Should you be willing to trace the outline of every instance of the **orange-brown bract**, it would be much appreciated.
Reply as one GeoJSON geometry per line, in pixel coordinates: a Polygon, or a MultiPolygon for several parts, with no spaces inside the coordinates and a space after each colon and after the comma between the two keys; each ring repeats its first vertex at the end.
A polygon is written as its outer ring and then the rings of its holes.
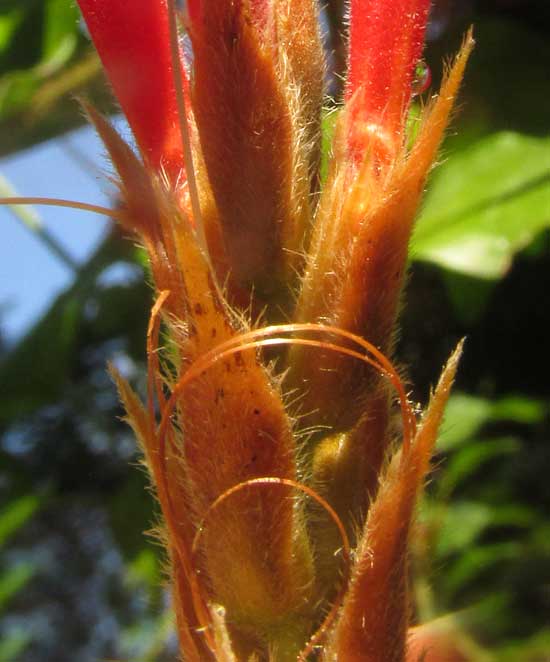
{"type": "Polygon", "coordinates": [[[402,662],[405,658],[409,612],[407,548],[415,502],[427,472],[437,433],[454,378],[462,349],[460,344],[446,366],[412,443],[395,455],[383,475],[377,497],[370,507],[365,527],[356,551],[357,559],[338,623],[327,646],[325,658],[367,662],[402,662]]]}
{"type": "Polygon", "coordinates": [[[262,307],[275,297],[288,302],[294,274],[300,263],[304,237],[311,221],[310,183],[318,158],[318,139],[324,72],[316,8],[313,0],[286,0],[266,4],[261,22],[246,1],[238,0],[234,2],[204,2],[203,12],[191,13],[189,32],[193,46],[194,58],[192,84],[193,107],[210,184],[218,207],[224,243],[230,264],[229,285],[250,298],[252,291],[262,307]]]}
{"type": "Polygon", "coordinates": [[[383,353],[391,353],[404,278],[409,240],[424,183],[440,144],[473,42],[470,35],[444,81],[441,93],[425,106],[413,145],[405,128],[412,73],[421,50],[428,0],[352,0],[351,76],[336,131],[328,177],[320,194],[318,173],[324,68],[315,0],[188,0],[187,22],[194,54],[188,86],[182,79],[173,0],[145,0],[136,4],[132,21],[150,18],[156,34],[142,45],[125,35],[123,3],[113,0],[80,0],[81,8],[142,152],[139,159],[98,112],[85,108],[108,150],[119,179],[121,202],[116,217],[147,249],[156,296],[148,331],[148,399],[144,406],[121,377],[114,374],[129,420],[141,444],[162,511],[161,535],[167,551],[181,651],[185,660],[290,661],[318,652],[323,661],[403,662],[411,609],[407,585],[407,550],[416,499],[422,487],[460,353],[452,355],[418,429],[401,380],[383,353]],[[124,64],[129,53],[146,62],[145,75],[157,65],[170,68],[158,80],[166,117],[148,142],[149,118],[141,115],[134,92],[148,93],[148,80],[121,80],[119,54],[111,39],[122,33],[124,64]],[[403,445],[398,451],[391,430],[394,386],[403,415],[403,445]],[[262,309],[267,320],[289,319],[289,324],[254,330],[249,317],[262,309]],[[357,548],[347,585],[348,539],[357,548]],[[98,16],[108,15],[110,6],[116,7],[103,31],[98,16]],[[167,64],[167,46],[159,36],[170,37],[172,60],[167,64]],[[388,72],[371,66],[382,59],[388,61],[388,72]],[[186,100],[177,94],[176,83],[186,85],[186,100]],[[389,29],[396,32],[388,42],[382,38],[389,29]]]}

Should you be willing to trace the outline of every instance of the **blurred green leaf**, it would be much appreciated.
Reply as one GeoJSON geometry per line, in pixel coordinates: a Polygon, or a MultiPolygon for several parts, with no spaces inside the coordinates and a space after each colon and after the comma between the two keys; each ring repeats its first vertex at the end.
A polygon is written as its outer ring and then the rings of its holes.
{"type": "Polygon", "coordinates": [[[8,503],[0,513],[0,547],[4,545],[8,539],[22,527],[38,509],[40,504],[38,497],[31,495],[25,495],[8,503]]]}
{"type": "Polygon", "coordinates": [[[76,2],[67,2],[67,0],[47,0],[45,7],[45,12],[43,34],[41,70],[48,69],[48,73],[52,73],[67,63],[74,52],[77,44],[79,27],[79,13],[76,2]]]}
{"type": "Polygon", "coordinates": [[[519,503],[511,503],[507,504],[501,504],[491,507],[491,526],[511,526],[525,528],[539,524],[539,518],[534,509],[519,503]]]}
{"type": "Polygon", "coordinates": [[[0,78],[0,116],[7,116],[18,110],[27,103],[36,89],[38,82],[37,73],[33,70],[12,71],[0,78]]]}
{"type": "Polygon", "coordinates": [[[437,557],[443,557],[470,547],[484,531],[491,527],[512,526],[525,528],[537,522],[537,516],[530,508],[514,504],[509,504],[494,506],[482,502],[466,501],[451,502],[447,507],[434,503],[435,510],[443,510],[442,525],[438,535],[435,552],[437,557]]]}
{"type": "Polygon", "coordinates": [[[125,657],[135,662],[156,662],[166,648],[166,643],[173,635],[173,615],[170,610],[165,610],[155,618],[140,622],[131,626],[126,628],[122,634],[121,641],[121,650],[125,657]]]}
{"type": "Polygon", "coordinates": [[[439,558],[462,549],[466,549],[491,522],[491,510],[488,505],[477,502],[458,502],[451,504],[446,508],[442,527],[439,533],[435,552],[439,558]]]}
{"type": "Polygon", "coordinates": [[[483,313],[496,286],[496,282],[472,277],[472,276],[454,271],[444,270],[442,275],[453,310],[457,318],[465,325],[471,328],[479,319],[483,313]]]}
{"type": "Polygon", "coordinates": [[[16,563],[0,576],[0,612],[4,609],[12,598],[23,589],[35,573],[36,569],[35,565],[31,563],[16,563]]]}
{"type": "Polygon", "coordinates": [[[530,541],[533,549],[537,550],[543,555],[550,560],[550,523],[539,524],[537,528],[533,530],[530,541]]]}
{"type": "Polygon", "coordinates": [[[533,424],[542,420],[548,408],[542,401],[518,395],[512,395],[494,401],[464,393],[457,393],[452,395],[447,405],[443,430],[438,441],[438,450],[447,452],[472,439],[485,423],[500,421],[511,421],[522,424],[533,424]]]}
{"type": "Polygon", "coordinates": [[[0,14],[0,55],[4,53],[9,47],[13,36],[16,30],[24,16],[24,11],[22,7],[13,6],[0,14]]]}
{"type": "Polygon", "coordinates": [[[502,562],[514,560],[521,555],[522,545],[516,542],[507,542],[486,545],[482,547],[476,547],[464,550],[456,562],[448,565],[442,583],[449,598],[468,584],[479,578],[479,575],[489,569],[494,571],[502,562]]]}
{"type": "Polygon", "coordinates": [[[498,650],[498,658],[499,662],[547,662],[550,658],[550,627],[547,627],[528,639],[514,642],[498,650]]]}
{"type": "Polygon", "coordinates": [[[0,662],[13,662],[18,659],[20,655],[32,638],[31,634],[21,628],[14,628],[14,629],[3,634],[3,638],[0,641],[0,662]]]}
{"type": "Polygon", "coordinates": [[[505,274],[515,254],[526,246],[545,228],[550,227],[550,138],[537,138],[510,132],[502,132],[490,136],[451,156],[446,163],[436,170],[429,188],[423,211],[417,225],[413,243],[413,256],[418,259],[434,263],[444,268],[484,279],[497,279],[505,274]]]}
{"type": "Polygon", "coordinates": [[[450,398],[446,408],[443,428],[438,441],[438,450],[447,451],[471,439],[474,435],[489,418],[491,413],[491,401],[463,393],[456,393],[450,398]]]}
{"type": "Polygon", "coordinates": [[[113,111],[112,97],[105,85],[98,58],[80,27],[80,15],[76,2],[65,0],[1,0],[0,8],[0,154],[5,154],[61,133],[84,122],[80,109],[74,98],[76,93],[83,94],[104,110],[113,111]]]}
{"type": "Polygon", "coordinates": [[[495,402],[492,407],[491,418],[494,420],[511,420],[518,423],[529,424],[537,423],[543,419],[548,409],[549,405],[537,400],[521,396],[510,396],[501,399],[495,402]]]}
{"type": "Polygon", "coordinates": [[[461,612],[462,620],[463,624],[469,631],[482,633],[482,638],[488,640],[493,636],[497,637],[502,636],[502,631],[510,627],[510,621],[512,614],[510,607],[513,600],[513,593],[507,585],[501,585],[497,590],[487,591],[483,596],[461,612]]]}
{"type": "Polygon", "coordinates": [[[149,548],[145,548],[140,551],[127,568],[127,578],[130,583],[134,585],[144,584],[148,587],[156,589],[160,583],[161,575],[158,559],[153,550],[149,548]]]}
{"type": "Polygon", "coordinates": [[[446,497],[464,480],[473,476],[480,468],[484,464],[497,457],[516,453],[520,447],[520,443],[516,437],[501,437],[503,438],[489,439],[470,443],[460,449],[452,456],[447,464],[438,484],[440,497],[446,497]]]}

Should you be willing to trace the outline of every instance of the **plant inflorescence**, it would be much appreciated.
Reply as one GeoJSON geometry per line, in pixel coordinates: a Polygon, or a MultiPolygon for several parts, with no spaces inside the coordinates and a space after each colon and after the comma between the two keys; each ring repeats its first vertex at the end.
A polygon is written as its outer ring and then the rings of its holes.
{"type": "Polygon", "coordinates": [[[460,346],[449,360],[425,412],[417,422],[400,375],[390,361],[406,270],[408,244],[427,175],[435,159],[473,43],[471,34],[444,78],[441,91],[425,104],[412,130],[407,120],[419,74],[429,0],[350,0],[348,72],[324,178],[320,174],[325,72],[317,3],[313,0],[188,0],[183,11],[171,0],[145,0],[131,5],[115,0],[78,0],[114,93],[135,136],[137,151],[130,148],[102,115],[85,103],[84,109],[103,141],[117,173],[121,204],[110,214],[147,249],[156,297],[147,334],[148,394],[144,405],[121,376],[113,372],[129,420],[141,445],[162,512],[161,537],[166,548],[181,651],[185,660],[329,660],[387,662],[421,659],[410,641],[407,551],[415,503],[429,467],[429,461],[458,362],[460,346]],[[184,26],[193,56],[184,58],[180,34],[184,26]]]}

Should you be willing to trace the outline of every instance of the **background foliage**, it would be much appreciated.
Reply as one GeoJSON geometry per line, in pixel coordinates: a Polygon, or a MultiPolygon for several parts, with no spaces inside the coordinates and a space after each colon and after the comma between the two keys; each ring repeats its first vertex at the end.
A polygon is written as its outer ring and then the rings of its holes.
{"type": "MultiPolygon", "coordinates": [[[[550,319],[548,276],[550,265],[550,51],[548,2],[523,0],[440,1],[435,4],[426,58],[438,83],[442,59],[456,50],[466,26],[474,22],[478,45],[467,74],[460,113],[445,144],[440,167],[433,174],[413,244],[411,272],[398,349],[399,359],[410,377],[414,399],[424,402],[445,358],[460,336],[467,336],[466,352],[440,444],[435,474],[419,516],[414,562],[417,620],[438,619],[476,660],[550,661],[550,630],[544,616],[550,611],[550,526],[545,515],[550,505],[549,469],[550,403],[547,338],[550,319]]],[[[155,519],[143,474],[133,466],[137,459],[131,433],[117,418],[121,413],[104,364],[111,359],[138,387],[142,386],[145,327],[150,300],[140,253],[113,230],[44,317],[16,345],[2,348],[0,371],[0,662],[115,659],[137,661],[173,659],[175,647],[163,590],[159,586],[162,565],[154,545],[141,534],[155,519]],[[103,278],[110,268],[129,264],[134,277],[116,285],[103,278]]],[[[74,5],[66,0],[2,0],[0,7],[0,154],[6,154],[66,131],[82,121],[72,95],[84,92],[106,111],[111,101],[74,5]]],[[[338,65],[340,51],[337,29],[327,39],[338,65]]],[[[342,3],[332,0],[327,16],[336,24],[342,3]]],[[[336,96],[339,81],[330,81],[336,96]]]]}

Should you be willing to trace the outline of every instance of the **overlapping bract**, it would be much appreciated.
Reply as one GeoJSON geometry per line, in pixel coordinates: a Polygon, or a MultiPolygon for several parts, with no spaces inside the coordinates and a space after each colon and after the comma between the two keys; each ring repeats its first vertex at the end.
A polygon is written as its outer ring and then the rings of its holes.
{"type": "Polygon", "coordinates": [[[438,149],[472,44],[470,37],[445,79],[441,95],[426,105],[412,147],[405,128],[414,70],[421,53],[429,5],[426,0],[352,0],[349,69],[344,106],[339,115],[327,180],[320,191],[319,164],[324,62],[315,0],[189,0],[184,17],[193,51],[189,81],[184,74],[169,12],[176,10],[168,0],[143,0],[130,8],[115,0],[78,0],[115,93],[133,131],[142,157],[138,158],[94,109],[87,110],[110,154],[121,181],[122,223],[147,247],[157,296],[148,334],[149,389],[147,406],[142,405],[122,378],[116,377],[129,420],[141,442],[163,512],[181,649],[186,660],[291,660],[311,654],[324,636],[323,660],[404,661],[409,613],[407,586],[407,547],[415,501],[423,481],[459,356],[451,358],[418,431],[398,375],[379,350],[390,354],[406,266],[408,243],[424,182],[438,149]],[[403,414],[403,449],[395,451],[389,424],[393,399],[390,384],[397,388],[403,414]],[[349,586],[337,553],[343,535],[357,548],[349,586]],[[260,311],[267,321],[290,320],[288,324],[262,330],[251,328],[260,311]],[[185,153],[181,118],[186,119],[193,164],[185,153]],[[320,498],[315,507],[302,496],[313,486],[320,498]],[[348,533],[336,532],[336,512],[348,533]],[[163,349],[158,348],[162,321],[163,349]]]}

